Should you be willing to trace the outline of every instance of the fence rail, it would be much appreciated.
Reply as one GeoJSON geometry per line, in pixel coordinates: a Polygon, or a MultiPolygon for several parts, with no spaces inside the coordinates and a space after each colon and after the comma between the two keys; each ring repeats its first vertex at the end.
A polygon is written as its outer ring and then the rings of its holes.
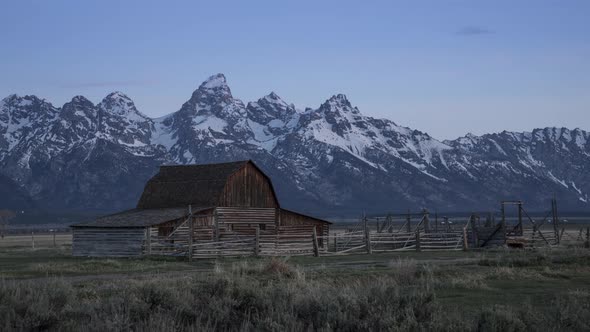
{"type": "Polygon", "coordinates": [[[409,232],[387,233],[356,231],[337,234],[319,236],[313,231],[298,230],[283,228],[272,232],[256,229],[254,236],[240,235],[225,231],[218,237],[210,231],[194,228],[191,239],[189,225],[183,224],[167,235],[159,235],[156,228],[149,229],[144,246],[144,253],[149,255],[186,256],[192,258],[256,256],[336,255],[381,252],[406,251],[410,250],[421,251],[462,250],[463,234],[455,232],[428,233],[422,232],[409,232]]]}

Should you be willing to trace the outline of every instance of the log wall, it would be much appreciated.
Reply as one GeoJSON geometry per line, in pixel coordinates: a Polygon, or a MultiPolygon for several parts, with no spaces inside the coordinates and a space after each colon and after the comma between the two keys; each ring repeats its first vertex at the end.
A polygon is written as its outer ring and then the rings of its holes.
{"type": "Polygon", "coordinates": [[[103,228],[73,227],[72,252],[73,256],[108,257],[129,257],[141,255],[145,237],[145,228],[138,227],[134,228],[103,228]]]}
{"type": "Polygon", "coordinates": [[[220,228],[226,231],[246,235],[254,235],[256,227],[258,227],[264,232],[274,232],[277,225],[277,210],[274,208],[246,208],[224,207],[220,207],[216,209],[217,213],[216,215],[220,228]]]}
{"type": "Polygon", "coordinates": [[[280,209],[278,218],[280,226],[284,226],[297,227],[301,228],[306,233],[310,234],[312,230],[312,227],[316,227],[316,231],[319,238],[319,244],[322,248],[324,245],[324,238],[328,236],[329,230],[329,224],[314,218],[289,211],[288,210],[280,209]]]}

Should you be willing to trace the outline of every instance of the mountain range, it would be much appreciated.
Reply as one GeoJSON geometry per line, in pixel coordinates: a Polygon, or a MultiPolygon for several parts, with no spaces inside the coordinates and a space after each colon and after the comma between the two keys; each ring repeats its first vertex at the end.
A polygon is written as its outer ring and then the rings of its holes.
{"type": "Polygon", "coordinates": [[[440,141],[421,131],[401,126],[390,120],[365,116],[342,94],[334,95],[316,108],[299,109],[273,93],[246,104],[233,96],[224,75],[218,73],[206,80],[178,110],[160,118],[151,118],[141,113],[130,98],[121,92],[112,92],[96,105],[82,96],[77,96],[59,108],[39,97],[10,95],[0,101],[0,208],[76,211],[113,211],[134,206],[146,182],[162,164],[190,164],[252,159],[271,177],[279,197],[286,207],[323,215],[343,215],[354,213],[416,210],[423,207],[440,211],[470,211],[496,209],[500,200],[521,199],[530,210],[546,210],[551,197],[557,196],[561,208],[578,211],[590,209],[590,145],[588,132],[580,129],[554,128],[535,129],[530,132],[503,132],[477,136],[469,134],[454,140],[440,141]]]}

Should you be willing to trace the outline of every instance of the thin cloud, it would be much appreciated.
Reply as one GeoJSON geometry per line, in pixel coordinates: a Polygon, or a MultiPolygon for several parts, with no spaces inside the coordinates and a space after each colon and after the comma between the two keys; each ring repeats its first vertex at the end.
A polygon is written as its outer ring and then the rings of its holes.
{"type": "Polygon", "coordinates": [[[131,80],[129,81],[107,81],[87,82],[83,82],[67,84],[60,86],[63,88],[87,88],[108,87],[134,86],[140,86],[149,85],[154,83],[154,81],[144,80],[131,80]]]}
{"type": "Polygon", "coordinates": [[[456,31],[456,34],[461,35],[468,36],[483,35],[492,34],[496,32],[494,31],[484,27],[474,26],[465,26],[456,31]]]}

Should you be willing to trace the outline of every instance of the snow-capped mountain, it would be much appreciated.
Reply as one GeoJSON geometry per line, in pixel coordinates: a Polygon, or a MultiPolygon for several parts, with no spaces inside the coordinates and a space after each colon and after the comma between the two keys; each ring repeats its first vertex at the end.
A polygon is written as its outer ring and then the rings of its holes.
{"type": "MultiPolygon", "coordinates": [[[[342,94],[335,95],[315,109],[302,110],[282,100],[275,92],[247,104],[233,97],[224,75],[217,74],[204,81],[179,110],[157,119],[151,119],[140,112],[128,96],[114,91],[96,105],[82,96],[77,96],[59,108],[34,96],[10,96],[0,101],[0,167],[1,187],[11,186],[27,198],[18,200],[38,206],[69,210],[73,209],[114,210],[133,206],[147,179],[156,172],[158,164],[215,162],[252,158],[272,177],[281,200],[289,207],[343,214],[362,211],[402,211],[424,207],[441,210],[485,210],[494,208],[501,199],[523,199],[530,209],[545,209],[549,198],[555,194],[560,200],[560,206],[570,209],[588,209],[590,205],[590,151],[589,134],[581,129],[548,128],[522,133],[505,132],[480,136],[471,135],[448,141],[439,141],[422,132],[401,126],[390,120],[365,116],[342,94]]],[[[4,205],[11,205],[5,197],[0,197],[4,205]]],[[[3,196],[11,190],[0,190],[3,196]]]]}

